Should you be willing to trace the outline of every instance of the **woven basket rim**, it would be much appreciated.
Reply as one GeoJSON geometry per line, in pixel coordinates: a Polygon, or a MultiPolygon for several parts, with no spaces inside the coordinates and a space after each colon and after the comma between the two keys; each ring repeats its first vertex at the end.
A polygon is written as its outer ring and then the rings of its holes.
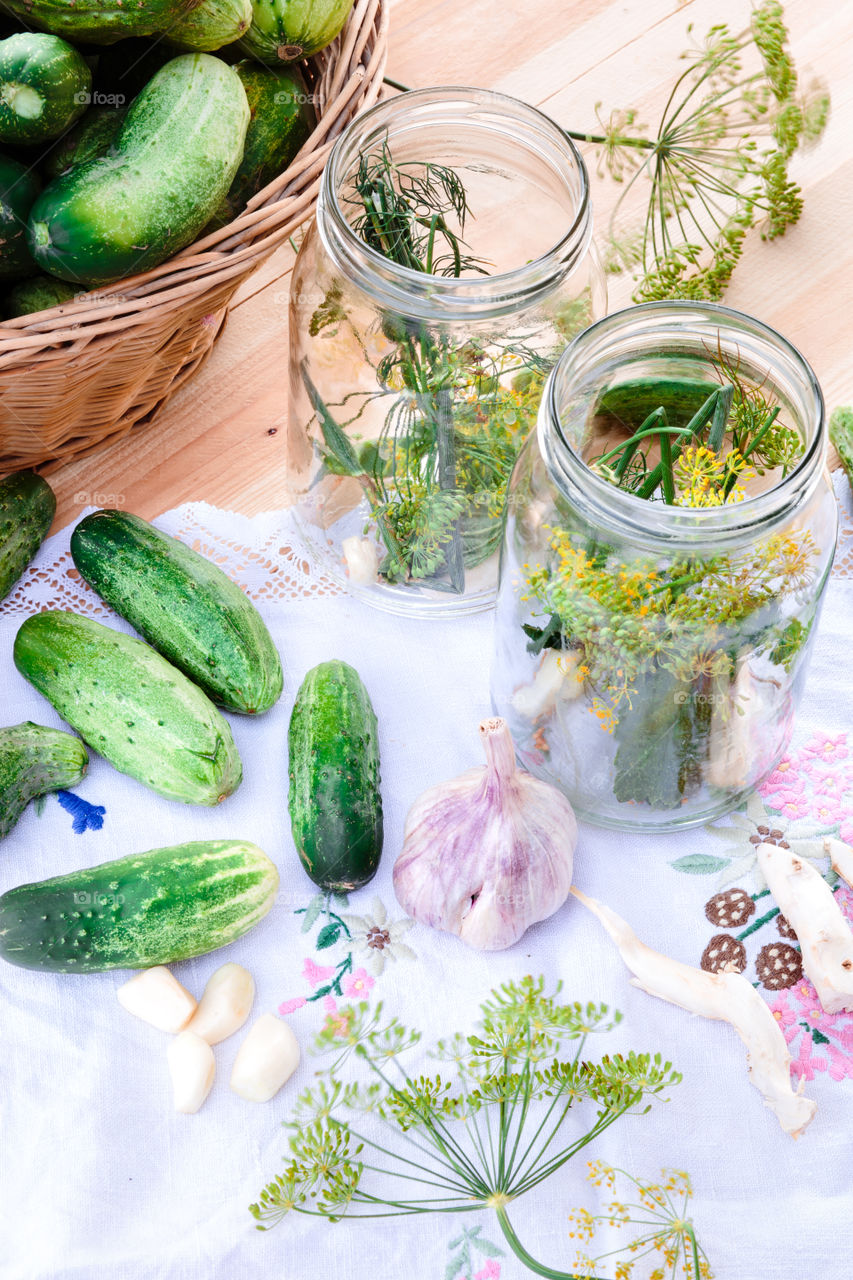
{"type": "Polygon", "coordinates": [[[254,258],[259,266],[310,215],[319,189],[320,176],[335,139],[351,118],[350,105],[358,98],[360,112],[379,97],[387,54],[388,0],[356,0],[342,33],[305,66],[312,89],[319,89],[324,102],[316,127],[288,167],[252,199],[233,221],[198,240],[155,268],[91,290],[52,308],[0,322],[0,369],[9,361],[16,362],[24,352],[37,360],[40,348],[92,338],[148,322],[160,309],[170,310],[200,290],[250,272],[254,258]]]}

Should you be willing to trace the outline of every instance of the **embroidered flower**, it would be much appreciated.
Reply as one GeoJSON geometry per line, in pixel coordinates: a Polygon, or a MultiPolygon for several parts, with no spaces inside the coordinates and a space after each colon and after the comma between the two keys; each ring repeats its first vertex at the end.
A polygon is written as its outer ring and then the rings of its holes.
{"type": "Polygon", "coordinates": [[[815,819],[823,825],[830,826],[839,821],[842,815],[841,813],[840,798],[836,795],[824,793],[812,796],[810,804],[810,810],[815,819]]]}
{"type": "MultiPolygon", "coordinates": [[[[823,861],[826,855],[821,837],[825,832],[825,827],[799,825],[795,827],[789,815],[781,816],[767,809],[759,794],[754,793],[747,802],[745,809],[731,815],[726,826],[709,825],[705,827],[705,832],[725,847],[720,852],[729,853],[716,882],[721,887],[743,879],[752,874],[763,884],[763,879],[756,865],[756,847],[763,842],[777,843],[789,848],[799,856],[808,859],[823,861]]],[[[806,803],[805,812],[810,812],[806,803]]]]}
{"type": "Polygon", "coordinates": [[[295,997],[281,1003],[278,1007],[279,1015],[286,1016],[307,1005],[305,997],[295,997]]]}
{"type": "Polygon", "coordinates": [[[364,968],[360,968],[342,978],[342,988],[345,996],[352,998],[360,998],[366,995],[375,985],[375,979],[369,975],[364,968]]]}
{"type": "Polygon", "coordinates": [[[372,901],[372,914],[343,916],[351,935],[345,940],[345,945],[351,950],[353,957],[358,959],[373,976],[383,973],[387,960],[414,959],[416,954],[401,939],[410,930],[414,922],[406,918],[390,922],[384,903],[377,897],[372,901]]]}
{"type": "Polygon", "coordinates": [[[834,737],[817,730],[810,740],[802,749],[802,755],[804,762],[814,758],[826,762],[833,762],[846,759],[849,753],[846,741],[846,733],[839,734],[834,737]]]}
{"type": "Polygon", "coordinates": [[[796,1013],[788,1006],[787,993],[772,1002],[769,1006],[774,1017],[783,1029],[789,1027],[796,1022],[796,1013]]]}
{"type": "Polygon", "coordinates": [[[482,1269],[474,1274],[473,1280],[499,1280],[501,1273],[501,1268],[499,1263],[495,1260],[490,1258],[486,1262],[482,1269]]]}
{"type": "Polygon", "coordinates": [[[791,1063],[791,1074],[796,1079],[803,1078],[808,1081],[812,1080],[816,1071],[826,1071],[828,1066],[827,1058],[819,1057],[812,1057],[813,1044],[811,1035],[807,1033],[802,1036],[798,1055],[791,1063]]]}
{"type": "Polygon", "coordinates": [[[759,788],[761,794],[766,795],[782,788],[802,787],[803,782],[798,775],[796,757],[788,756],[781,761],[773,772],[759,788]]]}
{"type": "Polygon", "coordinates": [[[76,834],[82,834],[88,830],[101,830],[106,810],[104,806],[94,805],[72,792],[64,790],[60,790],[55,793],[58,801],[62,808],[73,816],[72,830],[76,834]]]}
{"type": "Polygon", "coordinates": [[[789,821],[796,821],[809,815],[810,809],[809,799],[800,787],[785,790],[766,798],[769,806],[779,812],[789,821]]]}
{"type": "Polygon", "coordinates": [[[328,981],[334,975],[336,971],[334,966],[321,965],[316,964],[310,957],[306,957],[303,963],[302,975],[314,988],[328,981]]]}

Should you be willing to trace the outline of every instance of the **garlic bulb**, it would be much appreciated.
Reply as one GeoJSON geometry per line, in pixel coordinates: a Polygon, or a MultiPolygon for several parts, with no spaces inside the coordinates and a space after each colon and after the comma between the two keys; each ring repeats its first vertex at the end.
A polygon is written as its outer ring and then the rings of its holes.
{"type": "Polygon", "coordinates": [[[493,951],[512,946],[531,925],[553,914],[566,900],[570,891],[577,825],[571,805],[561,791],[517,768],[512,739],[505,720],[493,717],[478,726],[488,764],[428,790],[413,805],[407,817],[403,848],[392,871],[395,893],[402,908],[417,921],[453,933],[474,948],[493,951]]]}

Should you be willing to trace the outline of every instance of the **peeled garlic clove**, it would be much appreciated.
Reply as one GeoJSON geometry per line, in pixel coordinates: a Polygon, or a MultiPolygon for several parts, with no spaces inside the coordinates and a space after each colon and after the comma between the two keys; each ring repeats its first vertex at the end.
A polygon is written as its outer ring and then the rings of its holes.
{"type": "Polygon", "coordinates": [[[378,550],[374,543],[367,539],[352,536],[342,540],[341,546],[350,581],[362,585],[370,585],[376,582],[380,563],[378,550]]]}
{"type": "Polygon", "coordinates": [[[246,969],[235,963],[228,963],[216,970],[207,983],[201,1001],[186,1028],[213,1045],[227,1038],[243,1026],[249,1015],[254,1000],[255,986],[252,976],[246,969]]]}
{"type": "Polygon", "coordinates": [[[392,871],[395,893],[405,912],[422,923],[457,934],[464,941],[477,949],[496,950],[512,946],[531,925],[553,914],[565,901],[570,891],[577,825],[571,805],[561,791],[517,768],[512,739],[505,721],[497,717],[480,723],[480,734],[488,763],[485,768],[473,769],[422,794],[407,815],[403,848],[392,871]]]}
{"type": "Polygon", "coordinates": [[[582,693],[583,685],[574,675],[581,655],[577,651],[563,652],[550,648],[545,651],[532,682],[518,687],[511,697],[511,705],[519,715],[532,722],[547,716],[552,712],[559,701],[574,699],[582,693]]]}
{"type": "Polygon", "coordinates": [[[172,1041],[167,1051],[168,1064],[172,1081],[175,1110],[181,1113],[194,1114],[199,1110],[209,1093],[213,1083],[215,1072],[215,1061],[212,1048],[204,1039],[185,1029],[172,1041]]]}
{"type": "Polygon", "coordinates": [[[182,1030],[193,1017],[197,1007],[197,1001],[177,980],[165,966],[159,965],[143,971],[118,988],[116,993],[119,1003],[130,1013],[162,1031],[176,1033],[182,1030]]]}
{"type": "Polygon", "coordinates": [[[233,1066],[230,1082],[231,1089],[244,1099],[256,1102],[266,1102],[274,1096],[295,1071],[300,1060],[299,1045],[290,1026],[273,1014],[263,1014],[253,1025],[240,1048],[233,1066]]]}

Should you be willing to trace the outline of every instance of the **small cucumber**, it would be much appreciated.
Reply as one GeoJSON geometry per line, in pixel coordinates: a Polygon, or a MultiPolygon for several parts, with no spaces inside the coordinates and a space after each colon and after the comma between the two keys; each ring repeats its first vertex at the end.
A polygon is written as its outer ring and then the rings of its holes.
{"type": "Polygon", "coordinates": [[[46,180],[52,180],[76,166],[106,154],[109,150],[126,115],[126,110],[114,107],[92,107],[82,118],[59,142],[50,149],[41,164],[41,170],[46,180]]]}
{"type": "Polygon", "coordinates": [[[69,283],[44,275],[38,275],[20,282],[9,289],[2,301],[2,314],[5,319],[41,311],[72,301],[80,291],[69,283]]]}
{"type": "Polygon", "coordinates": [[[145,968],[193,957],[225,946],[248,931],[267,914],[275,898],[279,881],[276,867],[258,846],[238,839],[188,843],[132,855],[36,883],[17,886],[0,897],[0,957],[20,967],[67,973],[91,973],[117,968],[145,968]]]}
{"type": "Polygon", "coordinates": [[[10,832],[31,800],[46,793],[75,786],[81,781],[88,767],[88,755],[81,741],[67,733],[30,722],[0,729],[0,840],[10,832]]]}
{"type": "Polygon", "coordinates": [[[233,711],[250,714],[267,711],[278,699],[282,690],[282,671],[278,652],[258,611],[242,590],[218,567],[182,542],[163,533],[141,518],[122,511],[102,510],[85,517],[71,533],[71,551],[74,563],[87,582],[154,647],[218,703],[233,711]]]}
{"type": "Polygon", "coordinates": [[[187,0],[137,0],[133,4],[122,0],[3,0],[5,10],[25,20],[29,29],[33,26],[63,36],[76,44],[85,43],[108,45],[129,37],[151,35],[167,30],[187,9],[187,0]]]}
{"type": "Polygon", "coordinates": [[[58,136],[84,113],[91,99],[92,76],[86,61],[78,51],[58,36],[37,32],[24,32],[12,35],[0,43],[0,142],[17,144],[38,143],[58,136]]]}
{"type": "Polygon", "coordinates": [[[311,56],[328,45],[341,31],[352,8],[353,0],[252,0],[252,23],[239,45],[249,55],[271,65],[292,62],[311,56]]]}
{"type": "Polygon", "coordinates": [[[16,635],[13,653],[16,668],[40,691],[89,746],[121,772],[128,774],[166,797],[191,804],[215,805],[232,793],[241,782],[242,768],[229,726],[203,692],[149,646],[86,617],[67,612],[46,611],[26,619],[16,635]]]}
{"type": "Polygon", "coordinates": [[[0,155],[0,280],[16,279],[33,273],[36,269],[28,248],[26,232],[30,210],[40,190],[41,185],[32,169],[5,155],[0,155]]]}
{"type": "Polygon", "coordinates": [[[204,52],[212,52],[234,42],[246,32],[251,24],[252,10],[251,0],[203,0],[187,10],[163,34],[170,44],[182,49],[204,52]]]}
{"type": "Polygon", "coordinates": [[[0,483],[0,602],[8,595],[34,557],[48,532],[56,511],[56,498],[49,484],[42,477],[31,471],[13,474],[0,483]]]}
{"type": "Polygon", "coordinates": [[[347,893],[367,883],[376,874],[382,850],[383,826],[377,722],[370,698],[356,670],[342,661],[328,661],[310,670],[301,685],[291,716],[289,734],[289,807],[293,836],[300,859],[310,878],[323,889],[347,893]]]}
{"type": "Polygon", "coordinates": [[[671,426],[684,426],[714,391],[719,390],[720,383],[701,379],[649,377],[629,380],[603,390],[595,406],[595,414],[606,414],[619,420],[629,432],[636,431],[647,417],[659,406],[664,408],[671,426]]]}

